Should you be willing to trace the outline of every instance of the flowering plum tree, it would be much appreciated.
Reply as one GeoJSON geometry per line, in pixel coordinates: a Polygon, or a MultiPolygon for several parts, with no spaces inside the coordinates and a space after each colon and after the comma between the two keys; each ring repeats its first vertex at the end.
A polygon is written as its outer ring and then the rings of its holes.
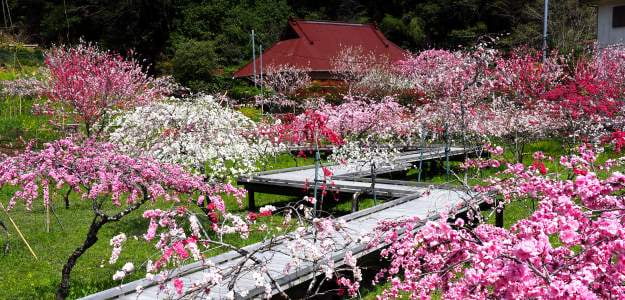
{"type": "Polygon", "coordinates": [[[570,145],[575,145],[579,140],[595,141],[608,129],[616,124],[621,123],[623,108],[622,102],[625,85],[620,77],[625,71],[625,51],[617,49],[608,49],[590,58],[582,58],[576,63],[570,78],[561,84],[555,87],[545,94],[545,98],[550,102],[554,114],[561,124],[559,133],[568,139],[570,145]]]}
{"type": "Polygon", "coordinates": [[[382,167],[393,166],[400,147],[409,144],[414,129],[412,117],[407,109],[398,103],[391,97],[386,97],[377,103],[367,98],[348,96],[345,103],[336,106],[326,105],[319,109],[328,117],[328,127],[342,136],[345,142],[334,150],[330,160],[353,167],[359,172],[365,167],[370,168],[372,175],[371,189],[376,200],[375,186],[376,170],[382,167]]]}
{"type": "Polygon", "coordinates": [[[347,84],[349,95],[356,86],[373,68],[376,62],[375,56],[371,53],[365,53],[362,47],[353,47],[349,46],[342,49],[332,61],[332,73],[347,84]]]}
{"type": "Polygon", "coordinates": [[[344,143],[344,141],[340,134],[328,126],[328,116],[319,109],[308,108],[302,113],[298,115],[288,114],[277,123],[267,129],[268,134],[274,137],[274,141],[285,144],[288,146],[294,146],[313,147],[315,154],[315,170],[313,196],[312,200],[316,209],[318,204],[317,191],[319,187],[320,178],[321,162],[319,147],[321,144],[340,145],[344,143]]]}
{"type": "Polygon", "coordinates": [[[529,218],[519,221],[508,230],[483,223],[474,228],[461,218],[447,224],[447,216],[443,215],[440,221],[423,223],[415,219],[382,223],[377,229],[378,237],[391,243],[391,247],[383,251],[382,255],[391,259],[391,265],[378,275],[378,279],[387,277],[392,286],[381,295],[384,299],[397,297],[400,292],[408,292],[415,298],[426,298],[439,291],[444,298],[568,298],[593,299],[623,297],[625,289],[622,283],[625,278],[624,202],[620,195],[625,187],[625,176],[617,171],[602,179],[597,172],[609,170],[618,162],[610,161],[602,165],[597,164],[595,151],[584,145],[578,155],[562,157],[560,164],[566,172],[576,174],[572,180],[563,180],[561,174],[550,172],[539,163],[545,158],[540,152],[535,155],[536,163],[528,168],[519,163],[507,165],[504,178],[492,180],[488,186],[478,190],[494,194],[480,194],[484,197],[502,197],[508,201],[521,198],[532,198],[541,200],[538,208],[529,218]],[[398,238],[398,229],[406,234],[398,238]],[[414,228],[423,226],[416,234],[414,228]]]}
{"type": "Polygon", "coordinates": [[[148,201],[154,202],[160,200],[175,203],[196,201],[203,204],[206,194],[215,208],[224,205],[219,194],[226,193],[242,197],[244,192],[228,184],[206,184],[202,178],[189,174],[179,167],[172,165],[159,163],[150,159],[134,158],[120,153],[113,144],[100,143],[89,140],[83,145],[77,144],[72,139],[64,139],[44,145],[44,149],[38,152],[28,149],[19,155],[4,159],[0,167],[0,187],[11,185],[19,187],[7,204],[10,209],[20,200],[24,200],[27,210],[31,208],[34,201],[41,195],[44,205],[50,205],[52,189],[59,189],[66,185],[81,195],[82,200],[91,201],[94,216],[83,244],[72,253],[63,268],[61,281],[57,293],[57,298],[64,298],[68,296],[71,270],[81,255],[98,241],[97,235],[102,226],[119,221],[148,201]],[[185,193],[189,197],[180,197],[185,193]]]}
{"type": "Polygon", "coordinates": [[[559,56],[549,56],[543,62],[540,54],[526,49],[516,49],[509,56],[497,55],[494,68],[490,71],[494,85],[489,105],[482,107],[476,114],[474,131],[486,136],[502,138],[505,143],[512,146],[518,163],[522,160],[525,144],[531,141],[544,136],[559,126],[557,119],[549,109],[549,103],[545,102],[543,95],[559,83],[564,76],[563,66],[558,63],[559,56]]]}
{"type": "Polygon", "coordinates": [[[171,82],[167,79],[155,79],[147,75],[136,61],[126,60],[120,56],[107,51],[103,51],[91,44],[80,44],[75,47],[57,47],[46,53],[45,64],[49,76],[44,93],[47,99],[45,112],[53,114],[72,117],[84,123],[86,135],[91,137],[95,133],[93,127],[114,109],[129,108],[148,103],[161,97],[170,92],[171,82]]]}
{"type": "Polygon", "coordinates": [[[191,98],[178,99],[173,98],[168,101],[156,102],[136,108],[132,111],[120,115],[108,125],[109,141],[118,145],[123,152],[136,156],[148,156],[165,163],[175,163],[202,174],[210,180],[227,180],[249,174],[257,169],[259,161],[265,156],[275,154],[282,148],[279,144],[275,144],[259,132],[255,123],[238,111],[222,106],[211,96],[201,95],[191,98]]]}
{"type": "Polygon", "coordinates": [[[495,55],[494,51],[481,44],[474,51],[454,52],[443,50],[430,50],[424,51],[413,57],[401,62],[398,68],[408,79],[420,97],[418,101],[420,105],[415,108],[415,114],[422,125],[422,131],[431,131],[434,138],[442,137],[444,141],[447,159],[447,171],[449,175],[449,148],[452,138],[459,137],[464,147],[468,146],[468,113],[485,100],[493,86],[492,78],[487,75],[487,67],[491,65],[495,55]]]}
{"type": "Polygon", "coordinates": [[[266,85],[275,93],[266,98],[264,95],[258,96],[256,102],[261,106],[261,110],[267,104],[279,107],[296,107],[297,103],[291,98],[304,88],[310,85],[311,79],[309,75],[310,69],[308,68],[300,68],[290,65],[270,65],[267,69],[267,71],[263,78],[262,84],[266,85]]]}
{"type": "Polygon", "coordinates": [[[349,95],[355,94],[366,95],[376,94],[377,95],[389,95],[410,88],[410,82],[395,68],[395,64],[387,57],[383,56],[377,56],[372,53],[367,53],[360,47],[349,46],[342,49],[335,58],[332,59],[332,68],[331,73],[337,78],[342,80],[346,83],[349,95]]]}

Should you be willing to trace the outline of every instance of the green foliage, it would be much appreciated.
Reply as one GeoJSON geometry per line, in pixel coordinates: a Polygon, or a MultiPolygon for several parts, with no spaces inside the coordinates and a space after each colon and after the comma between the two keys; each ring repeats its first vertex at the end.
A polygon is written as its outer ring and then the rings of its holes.
{"type": "MultiPolygon", "coordinates": [[[[173,1],[169,0],[142,1],[108,0],[79,0],[73,1],[29,0],[25,1],[9,0],[14,24],[35,42],[45,45],[77,42],[80,37],[124,54],[134,49],[138,57],[147,59],[145,64],[156,64],[159,72],[168,73],[174,70],[195,90],[211,91],[227,89],[242,97],[247,97],[248,90],[231,81],[232,71],[249,61],[252,55],[250,33],[253,28],[256,32],[256,42],[266,49],[275,43],[285,31],[289,17],[309,19],[377,23],[382,31],[390,40],[407,49],[414,51],[429,48],[453,49],[474,44],[484,35],[497,35],[502,37],[499,47],[522,45],[540,48],[542,41],[542,0],[427,0],[419,1],[397,0],[382,1],[372,0],[188,0],[173,1]],[[191,54],[198,54],[198,66],[192,68],[188,59],[191,54]]],[[[594,8],[576,0],[551,1],[549,43],[551,47],[566,51],[582,51],[596,34],[596,13],[594,8]]]]}
{"type": "Polygon", "coordinates": [[[285,28],[287,19],[291,14],[291,10],[285,0],[261,0],[257,1],[235,0],[214,0],[212,1],[183,1],[177,7],[180,11],[180,18],[176,20],[174,29],[171,34],[171,40],[174,45],[179,41],[185,39],[208,40],[215,42],[215,51],[220,58],[219,62],[221,66],[237,65],[247,61],[251,56],[251,49],[250,36],[251,30],[256,30],[256,45],[262,45],[266,48],[275,42],[285,28]]]}
{"type": "Polygon", "coordinates": [[[196,91],[210,91],[213,89],[212,85],[214,81],[213,71],[217,68],[217,55],[215,54],[214,43],[210,41],[187,40],[180,43],[176,46],[175,54],[172,60],[173,74],[174,78],[182,84],[196,91]]]}
{"type": "Polygon", "coordinates": [[[18,46],[10,47],[4,45],[0,47],[0,66],[12,68],[24,68],[31,69],[38,68],[43,62],[43,52],[39,49],[32,49],[18,46]]]}
{"type": "Polygon", "coordinates": [[[67,1],[45,0],[28,0],[24,1],[8,0],[14,26],[28,35],[33,42],[45,45],[56,44],[69,44],[76,43],[81,37],[86,40],[99,42],[104,48],[113,49],[123,54],[131,50],[136,51],[140,57],[145,58],[150,62],[156,61],[166,45],[171,29],[171,24],[175,16],[174,1],[168,0],[137,1],[115,0],[85,0],[67,1]]]}
{"type": "Polygon", "coordinates": [[[230,98],[241,100],[251,99],[252,98],[260,93],[260,89],[250,85],[248,82],[240,80],[235,80],[232,85],[228,90],[228,94],[230,98]]]}

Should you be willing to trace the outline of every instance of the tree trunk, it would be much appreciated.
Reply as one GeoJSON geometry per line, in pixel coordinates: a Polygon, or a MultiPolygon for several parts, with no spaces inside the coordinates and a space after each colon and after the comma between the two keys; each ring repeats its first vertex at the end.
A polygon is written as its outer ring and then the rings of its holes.
{"type": "Polygon", "coordinates": [[[85,129],[87,138],[90,138],[91,136],[91,127],[89,123],[87,121],[85,124],[85,129]]]}
{"type": "Polygon", "coordinates": [[[523,162],[523,158],[524,154],[523,155],[525,143],[518,143],[516,149],[517,147],[515,157],[517,163],[521,163],[523,162]]]}
{"type": "Polygon", "coordinates": [[[8,253],[9,249],[9,236],[8,229],[5,225],[1,219],[0,222],[0,228],[1,228],[4,235],[5,235],[6,241],[4,246],[3,253],[5,255],[8,253]]]}
{"type": "Polygon", "coordinates": [[[72,188],[70,187],[69,187],[67,192],[64,197],[65,207],[67,209],[69,209],[70,204],[69,203],[69,196],[71,192],[72,188]]]}
{"type": "Polygon", "coordinates": [[[446,176],[446,180],[449,180],[450,172],[450,156],[449,158],[450,152],[450,145],[448,129],[446,127],[445,130],[445,136],[444,134],[445,146],[444,150],[445,152],[445,162],[446,176]]]}
{"type": "Polygon", "coordinates": [[[107,220],[102,218],[98,216],[95,216],[88,231],[87,236],[82,245],[75,250],[68,259],[62,270],[62,277],[56,293],[56,297],[58,300],[62,299],[66,299],[69,294],[70,282],[70,274],[78,259],[84,253],[98,241],[97,235],[102,226],[108,222],[107,220]]]}

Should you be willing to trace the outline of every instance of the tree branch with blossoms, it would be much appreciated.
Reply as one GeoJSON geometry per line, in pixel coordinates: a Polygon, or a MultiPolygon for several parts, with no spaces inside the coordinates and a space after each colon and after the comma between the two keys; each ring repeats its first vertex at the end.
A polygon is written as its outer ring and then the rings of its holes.
{"type": "Polygon", "coordinates": [[[213,96],[198,95],[182,99],[174,98],[165,101],[152,103],[121,114],[106,127],[107,140],[118,145],[122,151],[131,155],[151,157],[161,162],[177,164],[206,177],[206,181],[229,181],[241,176],[247,176],[258,169],[258,165],[265,157],[274,155],[285,149],[283,146],[269,139],[263,132],[263,127],[257,125],[250,119],[239,112],[219,104],[213,96]]]}
{"type": "Polygon", "coordinates": [[[256,288],[261,288],[263,297],[269,297],[276,291],[288,299],[288,296],[277,281],[276,276],[289,274],[301,268],[310,268],[312,281],[308,284],[306,297],[313,297],[329,292],[322,289],[322,285],[328,280],[335,278],[342,291],[352,294],[357,293],[361,272],[350,252],[345,255],[345,268],[335,267],[336,254],[350,249],[355,243],[350,237],[344,220],[315,216],[314,210],[306,200],[301,200],[278,209],[272,206],[262,207],[259,213],[249,212],[246,218],[235,216],[224,211],[216,210],[210,231],[204,230],[202,225],[189,210],[162,211],[158,210],[145,211],[144,216],[150,219],[150,227],[145,239],[159,238],[155,245],[161,254],[159,258],[146,264],[148,272],[147,277],[160,286],[159,293],[166,297],[181,298],[190,296],[199,297],[211,297],[210,291],[220,286],[225,287],[230,291],[226,297],[246,297],[251,292],[247,286],[238,285],[241,277],[245,276],[254,278],[256,288]],[[234,263],[223,265],[214,262],[202,252],[213,249],[211,245],[238,253],[239,257],[229,258],[234,263]],[[264,237],[263,241],[250,247],[241,247],[225,241],[225,237],[231,234],[238,234],[244,239],[253,232],[262,233],[264,237]],[[201,279],[188,281],[180,270],[191,261],[198,263],[205,269],[201,279]],[[285,256],[289,259],[281,273],[269,270],[269,264],[275,255],[285,256]],[[281,223],[275,227],[266,225],[278,214],[285,216],[281,223]],[[185,218],[189,220],[188,226],[183,226],[185,218]],[[355,281],[345,276],[352,274],[355,281]],[[267,222],[256,222],[268,218],[267,222]],[[321,281],[316,278],[323,275],[321,281]]]}

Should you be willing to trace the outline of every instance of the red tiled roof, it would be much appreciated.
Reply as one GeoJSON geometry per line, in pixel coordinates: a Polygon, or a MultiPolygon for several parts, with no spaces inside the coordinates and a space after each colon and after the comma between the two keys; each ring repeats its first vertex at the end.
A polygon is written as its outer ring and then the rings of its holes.
{"type": "MultiPolygon", "coordinates": [[[[313,71],[328,71],[332,69],[331,60],[337,57],[341,50],[347,47],[361,47],[364,53],[372,53],[378,56],[385,56],[394,62],[405,58],[407,52],[385,38],[381,32],[372,24],[357,24],[333,22],[290,20],[288,25],[297,34],[296,38],[288,39],[279,41],[263,53],[263,68],[273,65],[290,65],[303,68],[309,68],[313,71]]],[[[253,66],[251,62],[235,72],[234,77],[248,77],[253,75],[253,66]]],[[[257,72],[260,72],[260,61],[257,55],[256,66],[257,72]]]]}

